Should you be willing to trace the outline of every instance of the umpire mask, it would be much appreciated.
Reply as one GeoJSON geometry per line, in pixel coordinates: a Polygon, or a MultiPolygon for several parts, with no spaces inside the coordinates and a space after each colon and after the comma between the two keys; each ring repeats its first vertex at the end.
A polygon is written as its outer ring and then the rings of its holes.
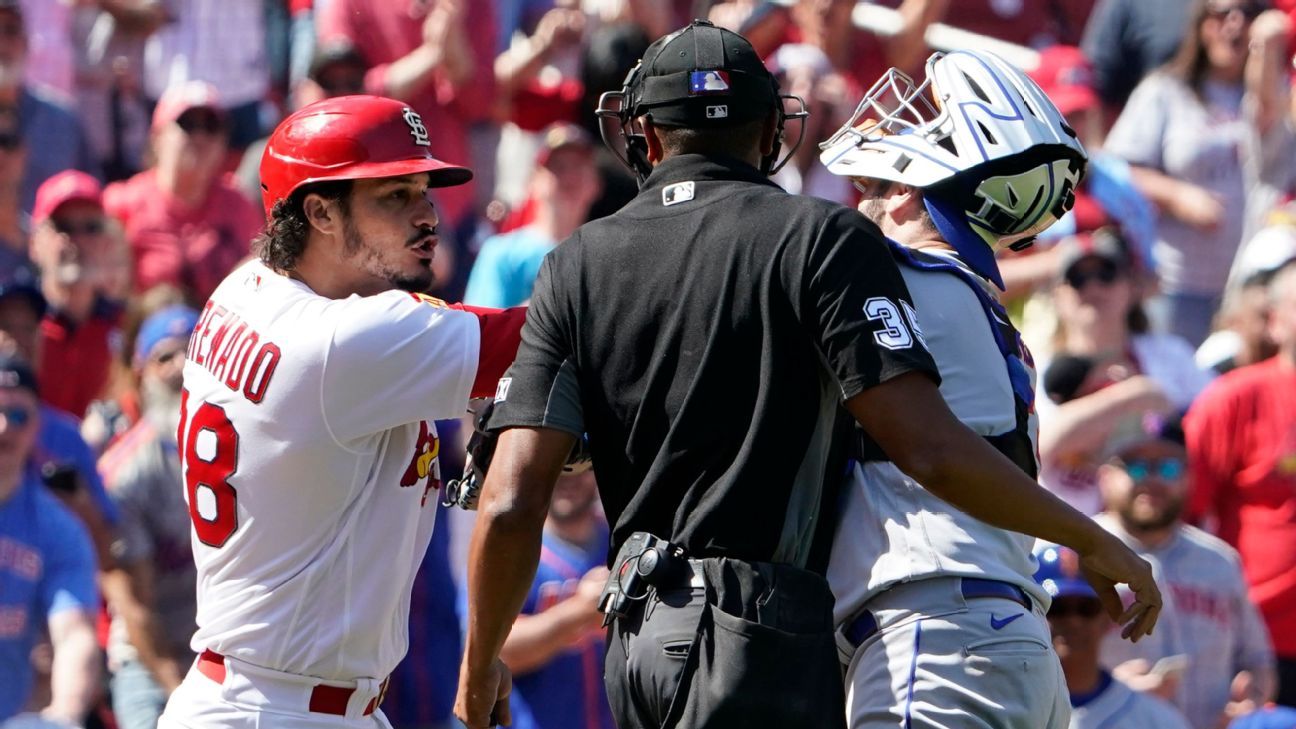
{"type": "Polygon", "coordinates": [[[809,114],[801,97],[780,94],[778,84],[745,37],[696,19],[689,26],[658,39],[647,50],[642,60],[630,71],[620,91],[603,93],[597,111],[602,139],[624,165],[633,170],[641,185],[651,171],[644,131],[639,120],[645,116],[658,126],[700,129],[726,128],[766,117],[771,109],[776,110],[778,127],[773,149],[761,160],[760,171],[767,176],[778,171],[801,144],[805,131],[803,121],[809,114]],[[779,159],[787,120],[796,120],[797,140],[779,159]]]}

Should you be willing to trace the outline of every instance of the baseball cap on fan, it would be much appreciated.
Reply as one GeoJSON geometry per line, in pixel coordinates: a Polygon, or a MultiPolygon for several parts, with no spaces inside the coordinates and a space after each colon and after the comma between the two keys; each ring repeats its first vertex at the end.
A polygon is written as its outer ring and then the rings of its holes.
{"type": "Polygon", "coordinates": [[[195,109],[207,109],[224,119],[224,111],[220,104],[219,95],[214,86],[202,81],[191,80],[168,88],[164,91],[155,108],[152,120],[152,131],[156,131],[177,120],[186,112],[195,109]]]}
{"type": "Polygon", "coordinates": [[[780,102],[777,82],[748,41],[740,35],[696,19],[692,24],[653,43],[646,52],[634,79],[627,102],[634,117],[648,115],[656,125],[669,127],[705,127],[730,126],[766,117],[780,102]]]}
{"type": "Polygon", "coordinates": [[[86,173],[76,170],[65,170],[49,178],[38,187],[31,216],[32,224],[38,224],[50,218],[65,204],[76,201],[89,202],[102,209],[102,187],[97,179],[86,173]]]}
{"type": "Polygon", "coordinates": [[[1040,51],[1038,65],[1029,75],[1041,88],[1063,115],[1068,115],[1099,106],[1101,101],[1095,89],[1095,76],[1090,62],[1081,49],[1073,46],[1051,46],[1040,51]]]}
{"type": "Polygon", "coordinates": [[[594,142],[590,135],[582,128],[574,124],[566,123],[554,123],[545,129],[540,138],[540,146],[536,160],[537,166],[542,166],[547,164],[553,154],[563,149],[572,148],[594,150],[594,142]]]}

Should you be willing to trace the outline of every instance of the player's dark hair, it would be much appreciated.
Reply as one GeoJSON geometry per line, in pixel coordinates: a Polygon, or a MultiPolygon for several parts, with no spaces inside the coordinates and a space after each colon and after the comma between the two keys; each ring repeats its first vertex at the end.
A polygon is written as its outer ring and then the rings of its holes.
{"type": "Polygon", "coordinates": [[[744,159],[750,156],[755,148],[759,145],[767,119],[760,118],[738,124],[721,127],[695,128],[683,127],[654,127],[665,153],[669,156],[694,153],[712,155],[719,154],[744,159]]]}
{"type": "Polygon", "coordinates": [[[264,231],[254,241],[253,248],[262,262],[274,270],[283,271],[293,270],[306,245],[310,228],[303,206],[304,197],[312,193],[337,203],[344,215],[349,213],[349,200],[354,181],[348,180],[316,182],[303,186],[293,193],[288,199],[277,202],[271,210],[271,217],[264,231]]]}

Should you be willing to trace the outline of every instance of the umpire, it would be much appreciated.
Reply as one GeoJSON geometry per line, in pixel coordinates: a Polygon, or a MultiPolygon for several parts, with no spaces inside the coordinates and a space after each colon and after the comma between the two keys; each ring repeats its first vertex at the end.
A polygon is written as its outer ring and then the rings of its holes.
{"type": "MultiPolygon", "coordinates": [[[[1033,512],[1001,527],[1025,530],[1028,516],[1049,523],[1053,541],[1073,543],[1088,521],[1062,506],[950,414],[938,392],[936,368],[913,323],[911,299],[878,229],[859,214],[831,203],[788,195],[766,178],[775,165],[785,114],[777,86],[745,38],[697,21],[651,45],[612,106],[620,132],[603,135],[642,179],[640,194],[617,214],[585,225],[546,257],[537,280],[517,360],[499,384],[490,429],[502,431],[481,495],[481,511],[470,548],[468,630],[455,713],[472,729],[507,720],[508,671],[497,657],[534,576],[552,487],[580,434],[585,433],[611,531],[612,575],[600,605],[612,621],[604,676],[613,713],[621,727],[837,727],[843,725],[844,699],[832,628],[832,596],[822,576],[849,434],[841,401],[898,466],[928,485],[970,480],[969,494],[999,493],[1033,512]]],[[[1133,571],[1124,554],[1103,562],[1116,577],[1133,571]]],[[[997,507],[983,500],[962,504],[977,514],[997,507]]]]}

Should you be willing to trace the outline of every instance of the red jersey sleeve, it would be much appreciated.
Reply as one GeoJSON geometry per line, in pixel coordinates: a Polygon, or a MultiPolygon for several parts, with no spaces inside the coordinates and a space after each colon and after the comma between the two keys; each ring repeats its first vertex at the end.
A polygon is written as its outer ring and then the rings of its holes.
{"type": "Polygon", "coordinates": [[[1191,489],[1185,515],[1189,521],[1200,522],[1204,517],[1216,515],[1218,499],[1231,486],[1237,466],[1235,433],[1239,433],[1235,403],[1224,383],[1217,382],[1202,393],[1187,413],[1183,422],[1188,458],[1191,489]]]}

